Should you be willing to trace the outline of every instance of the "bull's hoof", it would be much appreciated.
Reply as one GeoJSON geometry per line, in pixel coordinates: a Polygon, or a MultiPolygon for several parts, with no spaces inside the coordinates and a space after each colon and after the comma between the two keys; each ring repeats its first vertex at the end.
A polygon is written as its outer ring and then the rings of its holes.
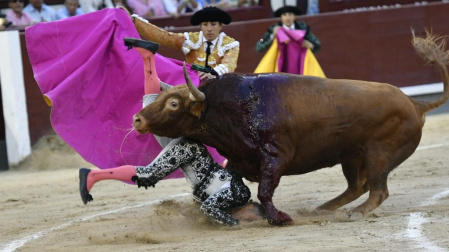
{"type": "Polygon", "coordinates": [[[266,219],[266,215],[264,210],[261,204],[254,202],[250,202],[244,206],[237,209],[236,209],[231,213],[233,217],[237,219],[242,223],[249,222],[258,221],[266,219]]]}
{"type": "Polygon", "coordinates": [[[333,204],[327,203],[325,203],[321,205],[316,208],[315,210],[320,211],[333,211],[337,209],[338,207],[333,204]]]}
{"type": "Polygon", "coordinates": [[[350,212],[348,215],[350,221],[355,221],[360,219],[363,218],[364,215],[360,212],[354,211],[355,212],[350,212]]]}
{"type": "Polygon", "coordinates": [[[88,204],[86,203],[93,200],[93,198],[89,193],[87,189],[87,179],[89,172],[90,174],[90,169],[85,168],[81,168],[79,171],[79,187],[81,198],[84,204],[88,204]]]}
{"type": "Polygon", "coordinates": [[[315,211],[318,212],[322,212],[326,213],[327,212],[331,212],[335,210],[333,209],[331,209],[323,207],[320,206],[320,207],[315,208],[315,211]]]}
{"type": "Polygon", "coordinates": [[[281,211],[278,211],[278,216],[275,217],[277,218],[272,218],[268,217],[268,223],[272,225],[280,226],[291,225],[293,224],[293,221],[289,215],[281,211]]]}

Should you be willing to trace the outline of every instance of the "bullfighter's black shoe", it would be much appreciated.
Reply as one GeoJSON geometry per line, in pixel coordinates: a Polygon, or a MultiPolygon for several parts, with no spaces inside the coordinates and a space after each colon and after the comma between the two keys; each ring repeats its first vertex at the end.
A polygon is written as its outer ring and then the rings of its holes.
{"type": "Polygon", "coordinates": [[[84,204],[88,204],[86,203],[93,200],[93,197],[89,193],[87,189],[87,179],[89,172],[90,174],[90,169],[85,168],[81,168],[79,171],[79,187],[81,198],[84,204]]]}
{"type": "Polygon", "coordinates": [[[137,47],[145,49],[152,52],[154,54],[156,53],[159,48],[159,44],[152,42],[140,39],[135,38],[131,38],[127,37],[128,38],[124,38],[125,46],[127,46],[129,51],[132,47],[137,47]]]}

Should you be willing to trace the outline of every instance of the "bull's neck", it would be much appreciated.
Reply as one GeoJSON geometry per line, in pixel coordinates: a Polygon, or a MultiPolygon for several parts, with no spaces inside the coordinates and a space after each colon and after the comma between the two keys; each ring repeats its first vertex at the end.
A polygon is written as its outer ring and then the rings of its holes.
{"type": "MultiPolygon", "coordinates": [[[[242,92],[247,92],[248,88],[244,85],[242,77],[231,75],[227,75],[217,80],[211,81],[199,89],[206,94],[206,104],[200,120],[197,120],[184,136],[190,138],[197,140],[209,146],[216,148],[222,155],[227,156],[226,153],[231,153],[237,143],[242,144],[236,139],[244,139],[241,134],[246,134],[238,129],[243,129],[242,122],[242,108],[241,104],[236,104],[235,94],[242,92]]],[[[244,146],[238,146],[239,148],[244,146]]]]}
{"type": "Polygon", "coordinates": [[[234,129],[233,117],[228,114],[236,114],[232,107],[223,108],[220,103],[214,102],[219,99],[208,99],[202,118],[194,123],[194,127],[187,131],[184,136],[193,139],[197,140],[207,145],[216,148],[223,156],[232,146],[232,142],[234,129]]]}
{"type": "Polygon", "coordinates": [[[221,121],[219,126],[216,121],[214,122],[210,122],[201,120],[198,124],[196,124],[194,128],[185,134],[185,137],[197,140],[207,145],[215,148],[221,153],[226,152],[230,145],[231,134],[231,130],[222,130],[227,128],[226,125],[228,124],[221,121]]]}

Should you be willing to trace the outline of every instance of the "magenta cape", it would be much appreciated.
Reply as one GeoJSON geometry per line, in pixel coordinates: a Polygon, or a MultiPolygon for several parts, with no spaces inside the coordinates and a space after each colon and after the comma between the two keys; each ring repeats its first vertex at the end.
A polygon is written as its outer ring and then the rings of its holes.
{"type": "Polygon", "coordinates": [[[280,54],[278,60],[278,72],[284,72],[294,74],[298,74],[303,75],[304,61],[307,50],[301,47],[304,40],[305,32],[304,30],[288,30],[282,27],[281,27],[276,34],[277,41],[280,54]],[[283,42],[288,41],[290,42],[287,44],[283,42]]]}
{"type": "MultiPolygon", "coordinates": [[[[160,152],[161,148],[151,133],[143,135],[133,131],[128,135],[132,127],[132,116],[142,108],[142,97],[144,93],[144,77],[143,62],[139,53],[134,48],[128,51],[123,41],[123,37],[140,37],[128,15],[121,9],[107,9],[54,22],[36,24],[26,29],[26,43],[35,78],[42,92],[52,105],[51,122],[55,132],[86,160],[99,168],[111,168],[127,164],[147,166],[160,152]]],[[[156,54],[156,62],[158,75],[162,81],[173,85],[184,84],[182,62],[164,57],[156,54]]],[[[217,163],[221,163],[224,159],[212,148],[208,148],[217,163]]],[[[199,85],[199,78],[195,72],[189,71],[190,76],[195,84],[199,85]]],[[[183,174],[177,169],[170,177],[179,177],[183,174]]]]}

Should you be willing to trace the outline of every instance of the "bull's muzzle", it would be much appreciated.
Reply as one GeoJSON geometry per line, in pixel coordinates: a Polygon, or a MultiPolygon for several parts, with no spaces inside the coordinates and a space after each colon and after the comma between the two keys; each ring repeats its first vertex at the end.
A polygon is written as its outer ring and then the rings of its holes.
{"type": "Polygon", "coordinates": [[[146,121],[141,115],[137,114],[136,113],[133,117],[133,128],[139,132],[142,133],[144,133],[148,132],[148,129],[146,129],[146,125],[147,125],[146,121]]]}

